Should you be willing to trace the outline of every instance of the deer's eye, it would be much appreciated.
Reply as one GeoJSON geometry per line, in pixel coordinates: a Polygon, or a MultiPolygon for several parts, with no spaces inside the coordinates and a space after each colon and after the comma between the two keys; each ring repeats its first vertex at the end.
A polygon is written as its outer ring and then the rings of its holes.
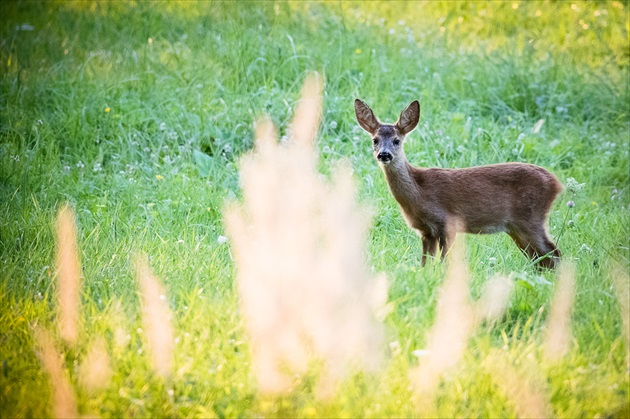
{"type": "Polygon", "coordinates": [[[378,145],[379,140],[377,139],[379,138],[373,138],[373,145],[378,145]]]}
{"type": "Polygon", "coordinates": [[[400,144],[400,140],[396,139],[394,141],[393,139],[393,143],[396,147],[397,146],[400,144]]]}

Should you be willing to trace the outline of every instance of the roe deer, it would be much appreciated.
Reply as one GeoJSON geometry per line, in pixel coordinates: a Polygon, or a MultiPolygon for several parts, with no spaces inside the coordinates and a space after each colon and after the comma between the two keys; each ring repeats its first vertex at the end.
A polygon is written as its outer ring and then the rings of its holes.
{"type": "Polygon", "coordinates": [[[459,169],[419,168],[411,166],[406,159],[402,145],[406,135],[418,125],[420,113],[419,101],[414,101],[403,111],[395,124],[383,124],[375,116],[372,110],[357,98],[354,102],[356,117],[360,126],[372,136],[373,152],[386,177],[390,189],[397,202],[408,225],[422,235],[422,267],[426,264],[426,255],[435,256],[438,245],[444,258],[456,231],[477,234],[507,232],[524,254],[536,262],[538,267],[553,268],[559,263],[560,252],[548,236],[545,225],[550,207],[563,186],[554,175],[542,168],[531,164],[519,163],[506,163],[459,169]]]}

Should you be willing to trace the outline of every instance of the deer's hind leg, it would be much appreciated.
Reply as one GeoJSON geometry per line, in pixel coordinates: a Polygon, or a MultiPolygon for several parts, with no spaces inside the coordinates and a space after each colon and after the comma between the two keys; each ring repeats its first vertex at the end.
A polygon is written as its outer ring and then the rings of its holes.
{"type": "Polygon", "coordinates": [[[554,269],[558,263],[561,254],[555,245],[548,236],[542,225],[534,228],[521,228],[523,229],[512,228],[508,233],[524,254],[528,256],[531,260],[536,262],[538,269],[543,268],[554,269]]]}
{"type": "Polygon", "coordinates": [[[542,227],[541,230],[536,237],[535,245],[536,251],[540,256],[546,256],[538,261],[538,266],[544,268],[555,269],[560,261],[561,253],[542,227]]]}

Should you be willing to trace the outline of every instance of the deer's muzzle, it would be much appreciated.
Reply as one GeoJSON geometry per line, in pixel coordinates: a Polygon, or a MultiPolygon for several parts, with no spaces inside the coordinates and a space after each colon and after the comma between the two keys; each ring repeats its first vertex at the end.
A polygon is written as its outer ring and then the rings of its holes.
{"type": "Polygon", "coordinates": [[[392,161],[393,159],[393,154],[387,151],[382,151],[378,153],[377,158],[378,161],[384,163],[388,163],[392,161]]]}

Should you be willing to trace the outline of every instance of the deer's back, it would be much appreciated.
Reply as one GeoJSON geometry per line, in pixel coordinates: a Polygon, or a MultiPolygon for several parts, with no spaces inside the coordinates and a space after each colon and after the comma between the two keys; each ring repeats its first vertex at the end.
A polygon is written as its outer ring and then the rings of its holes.
{"type": "Polygon", "coordinates": [[[510,225],[535,218],[543,221],[558,193],[562,190],[562,186],[553,174],[542,168],[534,165],[521,163],[505,163],[461,169],[441,169],[437,168],[425,169],[412,168],[412,175],[418,185],[420,193],[418,205],[439,207],[446,215],[459,217],[465,223],[467,231],[475,233],[493,233],[499,231],[507,231],[510,225]]]}

